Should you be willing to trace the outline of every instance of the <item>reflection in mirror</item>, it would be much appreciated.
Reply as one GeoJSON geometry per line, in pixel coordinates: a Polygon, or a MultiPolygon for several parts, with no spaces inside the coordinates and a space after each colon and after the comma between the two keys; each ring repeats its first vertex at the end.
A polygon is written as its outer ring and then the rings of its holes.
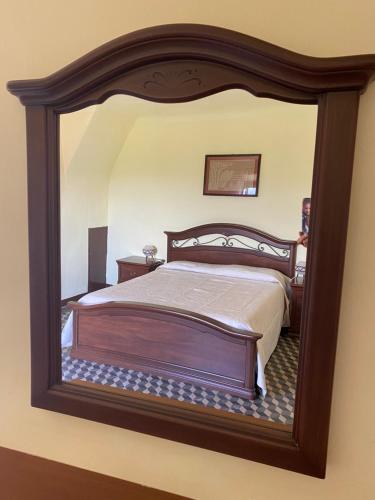
{"type": "Polygon", "coordinates": [[[230,90],[195,101],[176,104],[155,103],[123,95],[114,96],[102,104],[60,116],[61,212],[62,375],[65,382],[82,381],[200,406],[288,425],[293,423],[301,315],[310,209],[311,190],[317,114],[317,107],[256,98],[241,90],[230,90]]]}

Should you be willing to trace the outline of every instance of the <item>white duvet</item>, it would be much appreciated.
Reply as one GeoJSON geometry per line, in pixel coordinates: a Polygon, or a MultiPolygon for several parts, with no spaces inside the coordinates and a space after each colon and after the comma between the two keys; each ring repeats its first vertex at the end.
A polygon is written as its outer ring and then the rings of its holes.
{"type": "MultiPolygon", "coordinates": [[[[222,322],[230,326],[253,332],[261,333],[263,337],[257,342],[257,384],[265,395],[266,391],[265,366],[277,344],[281,327],[288,324],[288,303],[287,294],[289,279],[279,272],[274,270],[233,265],[217,265],[187,262],[172,262],[159,267],[154,271],[144,276],[88,294],[80,299],[80,304],[96,304],[114,301],[118,302],[125,301],[139,302],[180,308],[204,315],[222,322]]],[[[71,313],[62,333],[62,346],[66,347],[72,344],[73,326],[71,313]]]]}

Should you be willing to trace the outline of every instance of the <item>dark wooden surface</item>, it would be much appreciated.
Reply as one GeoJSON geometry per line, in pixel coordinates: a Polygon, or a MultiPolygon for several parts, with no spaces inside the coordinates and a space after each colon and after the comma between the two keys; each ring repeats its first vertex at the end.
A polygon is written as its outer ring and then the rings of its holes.
{"type": "Polygon", "coordinates": [[[313,180],[309,239],[301,324],[301,337],[296,396],[294,437],[311,461],[323,473],[327,447],[339,316],[347,231],[359,96],[359,92],[338,92],[323,94],[319,102],[317,136],[313,180]]]}
{"type": "Polygon", "coordinates": [[[70,303],[74,316],[73,348],[70,356],[142,371],[167,378],[171,377],[189,383],[194,383],[252,399],[256,396],[255,386],[256,344],[261,335],[227,326],[210,318],[187,311],[160,306],[127,302],[117,302],[91,306],[78,303],[70,303]]]}
{"type": "Polygon", "coordinates": [[[328,58],[315,58],[297,54],[254,38],[221,28],[199,25],[166,25],[138,31],[107,43],[54,74],[42,79],[8,82],[8,89],[26,105],[28,156],[29,235],[32,381],[32,402],[35,406],[134,430],[324,478],[343,270],[359,95],[374,77],[375,55],[368,55],[328,58]],[[313,181],[312,210],[301,327],[301,345],[293,432],[268,429],[255,424],[250,418],[247,424],[234,418],[176,407],[165,401],[141,400],[134,395],[103,394],[99,389],[61,383],[60,309],[59,114],[102,102],[111,95],[125,93],[160,102],[184,102],[232,88],[240,88],[257,95],[291,102],[319,104],[313,181]],[[166,85],[155,85],[155,73],[164,74],[166,85]]]}
{"type": "Polygon", "coordinates": [[[188,498],[115,478],[76,467],[45,459],[6,448],[0,447],[0,496],[2,500],[122,500],[126,499],[133,500],[173,500],[188,498]]]}
{"type": "Polygon", "coordinates": [[[290,312],[290,323],[289,332],[299,336],[300,330],[302,309],[302,305],[304,286],[304,281],[299,279],[294,278],[291,282],[291,289],[290,312]]]}
{"type": "Polygon", "coordinates": [[[66,111],[81,108],[114,94],[123,92],[158,101],[174,102],[196,98],[236,86],[247,90],[258,96],[280,98],[294,102],[308,103],[317,102],[317,96],[328,91],[362,91],[373,76],[375,68],[375,55],[367,55],[325,58],[312,57],[296,53],[244,34],[218,27],[195,24],[171,24],[147,28],[120,37],[103,45],[49,76],[39,79],[8,82],[9,91],[20,98],[24,105],[62,105],[66,111]],[[155,84],[155,71],[161,72],[169,80],[166,86],[155,84]]]}
{"type": "Polygon", "coordinates": [[[117,260],[118,263],[130,264],[134,264],[136,265],[149,267],[156,264],[161,264],[159,263],[163,262],[157,259],[154,262],[150,259],[146,259],[146,257],[144,256],[129,256],[124,258],[118,259],[117,260]]]}
{"type": "Polygon", "coordinates": [[[164,261],[159,260],[151,261],[149,258],[148,262],[145,257],[137,256],[131,256],[124,258],[117,260],[118,268],[118,283],[122,282],[127,281],[136,277],[142,276],[152,271],[162,264],[164,261]]]}
{"type": "Polygon", "coordinates": [[[283,240],[275,236],[269,234],[257,229],[238,224],[218,223],[213,223],[190,228],[182,231],[176,232],[166,231],[167,239],[167,262],[179,260],[184,260],[196,262],[203,262],[215,264],[235,264],[276,269],[288,276],[293,276],[295,272],[295,266],[297,245],[296,241],[283,240]],[[198,238],[206,235],[243,236],[252,239],[259,243],[259,249],[252,249],[227,246],[213,245],[200,245],[176,247],[173,243],[175,241],[198,238]],[[281,251],[290,251],[288,256],[277,255],[270,253],[266,253],[263,249],[269,245],[276,247],[281,251]]]}
{"type": "Polygon", "coordinates": [[[106,287],[107,250],[108,226],[104,226],[102,227],[88,228],[88,291],[90,292],[106,287]]]}

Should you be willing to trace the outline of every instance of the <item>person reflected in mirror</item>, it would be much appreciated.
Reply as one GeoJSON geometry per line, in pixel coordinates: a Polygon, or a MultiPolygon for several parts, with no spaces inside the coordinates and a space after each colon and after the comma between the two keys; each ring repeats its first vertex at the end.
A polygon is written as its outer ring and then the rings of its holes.
{"type": "Polygon", "coordinates": [[[299,238],[297,240],[297,244],[300,244],[307,248],[308,244],[308,239],[310,223],[311,203],[311,198],[305,198],[303,199],[302,208],[302,230],[299,234],[299,238]]]}
{"type": "Polygon", "coordinates": [[[299,238],[297,240],[297,244],[300,244],[307,248],[308,244],[308,233],[300,232],[299,233],[299,238]]]}
{"type": "Polygon", "coordinates": [[[303,199],[302,210],[302,231],[305,235],[309,233],[310,220],[311,204],[311,198],[305,198],[303,199]]]}

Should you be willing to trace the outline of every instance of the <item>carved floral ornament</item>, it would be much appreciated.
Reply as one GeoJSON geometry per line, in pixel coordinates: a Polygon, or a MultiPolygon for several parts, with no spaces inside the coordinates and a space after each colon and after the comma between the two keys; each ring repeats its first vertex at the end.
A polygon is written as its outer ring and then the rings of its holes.
{"type": "Polygon", "coordinates": [[[180,71],[167,71],[169,72],[154,71],[149,79],[144,82],[143,86],[145,89],[150,88],[163,88],[172,89],[185,86],[192,85],[199,87],[202,85],[202,80],[199,74],[198,69],[187,69],[180,71]]]}

